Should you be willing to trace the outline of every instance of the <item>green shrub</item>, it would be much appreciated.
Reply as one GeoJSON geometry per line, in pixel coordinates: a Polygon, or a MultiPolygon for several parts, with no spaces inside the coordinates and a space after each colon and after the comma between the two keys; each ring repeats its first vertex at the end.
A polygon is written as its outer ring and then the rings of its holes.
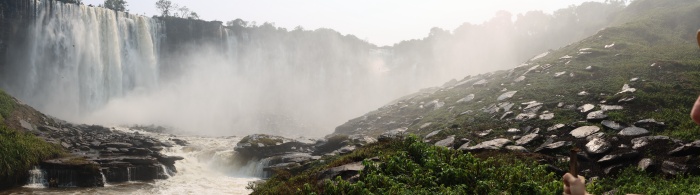
{"type": "Polygon", "coordinates": [[[634,166],[626,169],[616,178],[605,178],[592,182],[588,187],[589,192],[595,194],[602,194],[609,191],[616,190],[614,194],[696,194],[700,191],[700,176],[680,176],[668,178],[658,175],[653,175],[637,170],[634,166]]]}
{"type": "Polygon", "coordinates": [[[0,124],[0,178],[11,177],[20,171],[28,171],[31,167],[36,165],[42,160],[50,158],[54,158],[63,155],[64,151],[58,146],[49,143],[31,134],[10,129],[0,124]]]}

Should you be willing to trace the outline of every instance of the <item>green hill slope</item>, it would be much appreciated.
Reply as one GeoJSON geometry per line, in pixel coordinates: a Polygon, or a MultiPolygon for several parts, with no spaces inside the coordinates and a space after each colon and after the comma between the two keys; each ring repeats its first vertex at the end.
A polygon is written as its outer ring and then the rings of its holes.
{"type": "Polygon", "coordinates": [[[700,2],[683,0],[665,1],[636,0],[617,16],[618,25],[604,29],[591,37],[539,56],[513,69],[472,76],[407,96],[337,127],[332,137],[361,134],[378,136],[392,130],[405,131],[422,137],[399,141],[383,142],[363,148],[345,156],[330,158],[310,168],[283,171],[264,184],[252,186],[256,193],[274,193],[278,190],[294,190],[298,193],[346,194],[385,193],[494,193],[545,193],[560,189],[557,184],[568,163],[568,150],[574,146],[584,150],[578,153],[581,174],[599,179],[587,185],[591,192],[666,194],[696,193],[700,191],[699,146],[700,128],[689,119],[690,108],[700,93],[700,52],[695,41],[695,34],[700,25],[700,2]],[[373,161],[365,161],[366,169],[357,176],[331,182],[320,182],[317,177],[324,169],[377,156],[373,161]],[[512,185],[518,179],[530,183],[512,185]],[[504,141],[502,145],[494,144],[489,140],[504,141]],[[473,181],[469,177],[480,178],[473,181]]]}

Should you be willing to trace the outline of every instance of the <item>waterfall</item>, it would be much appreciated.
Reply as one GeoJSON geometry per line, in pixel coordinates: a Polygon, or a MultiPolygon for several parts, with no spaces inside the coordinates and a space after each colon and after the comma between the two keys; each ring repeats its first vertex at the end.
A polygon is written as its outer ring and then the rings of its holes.
{"type": "Polygon", "coordinates": [[[102,169],[100,169],[100,174],[102,178],[103,184],[105,187],[110,186],[107,182],[106,176],[104,174],[102,169]]]}
{"type": "Polygon", "coordinates": [[[28,27],[26,59],[16,59],[15,63],[10,64],[12,71],[7,73],[7,82],[11,84],[5,86],[10,93],[50,114],[70,118],[74,118],[100,107],[111,99],[123,96],[133,91],[153,89],[158,86],[158,61],[157,57],[162,27],[155,19],[113,11],[108,9],[56,2],[47,0],[30,0],[35,8],[35,21],[28,27]]]}
{"type": "Polygon", "coordinates": [[[29,181],[25,187],[32,188],[45,188],[47,183],[46,180],[45,176],[45,172],[38,167],[35,166],[32,170],[29,171],[30,175],[29,181]]]}
{"type": "Polygon", "coordinates": [[[269,166],[269,164],[272,159],[273,158],[265,158],[255,162],[257,161],[251,161],[255,163],[255,167],[253,169],[254,171],[252,175],[256,177],[263,178],[267,178],[270,176],[269,172],[264,170],[265,167],[269,166]]]}
{"type": "Polygon", "coordinates": [[[161,164],[161,169],[163,170],[163,174],[162,172],[163,176],[165,176],[167,178],[173,177],[172,176],[172,174],[165,165],[161,164]]]}
{"type": "Polygon", "coordinates": [[[127,167],[127,182],[132,181],[132,178],[131,167],[127,167]]]}

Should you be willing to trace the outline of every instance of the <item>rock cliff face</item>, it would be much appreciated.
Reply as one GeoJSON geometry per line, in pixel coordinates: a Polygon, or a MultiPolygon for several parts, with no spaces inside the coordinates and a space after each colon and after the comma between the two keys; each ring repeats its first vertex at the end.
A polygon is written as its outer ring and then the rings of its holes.
{"type": "Polygon", "coordinates": [[[164,26],[164,30],[163,39],[161,43],[159,57],[161,66],[160,67],[161,75],[166,79],[179,73],[184,68],[182,56],[189,56],[188,53],[203,47],[209,47],[216,50],[225,51],[226,47],[226,32],[222,26],[222,22],[216,21],[207,21],[170,17],[156,17],[164,26]]]}

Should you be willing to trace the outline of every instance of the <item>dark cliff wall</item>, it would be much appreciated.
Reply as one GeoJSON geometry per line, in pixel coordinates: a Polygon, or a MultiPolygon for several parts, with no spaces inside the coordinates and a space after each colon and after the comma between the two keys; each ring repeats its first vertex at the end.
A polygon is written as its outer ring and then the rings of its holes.
{"type": "Polygon", "coordinates": [[[184,56],[190,56],[191,52],[203,50],[201,48],[215,49],[220,51],[226,47],[226,34],[221,22],[215,21],[206,21],[180,18],[170,17],[156,17],[164,27],[164,36],[161,41],[160,49],[159,53],[160,73],[162,79],[168,79],[175,75],[179,74],[185,67],[184,56]]]}
{"type": "Polygon", "coordinates": [[[33,22],[35,10],[32,0],[2,0],[0,3],[0,72],[5,72],[10,60],[19,59],[26,54],[18,51],[23,51],[29,44],[29,30],[33,22]],[[13,56],[12,58],[8,58],[7,56],[13,56]]]}

